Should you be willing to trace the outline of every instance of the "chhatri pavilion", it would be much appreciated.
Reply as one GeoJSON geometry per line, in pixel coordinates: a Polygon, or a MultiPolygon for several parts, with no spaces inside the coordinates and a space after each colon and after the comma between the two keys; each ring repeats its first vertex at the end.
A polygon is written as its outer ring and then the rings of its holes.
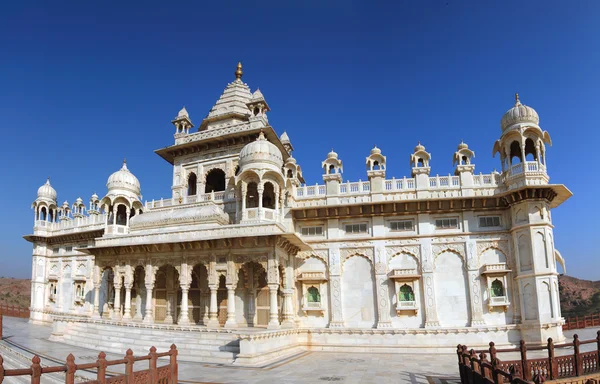
{"type": "Polygon", "coordinates": [[[132,172],[139,164],[125,164],[108,178],[105,195],[61,203],[49,180],[39,188],[34,204],[34,233],[24,237],[33,244],[31,322],[53,324],[52,340],[118,352],[130,347],[145,352],[151,344],[160,349],[175,342],[184,359],[253,365],[282,358],[303,350],[386,351],[453,351],[459,342],[475,347],[493,339],[499,344],[544,343],[547,338],[563,341],[557,266],[565,263],[555,247],[551,211],[572,195],[562,184],[550,184],[545,160],[551,141],[549,133],[541,128],[537,111],[517,100],[501,119],[499,137],[493,145],[493,154],[499,153],[501,172],[475,173],[475,152],[461,141],[453,157],[453,172],[446,176],[430,175],[431,154],[419,143],[409,155],[411,175],[390,177],[385,155],[379,148],[365,149],[366,181],[344,180],[342,159],[332,150],[321,163],[323,183],[306,186],[288,134],[278,134],[268,121],[269,105],[260,90],[253,91],[244,81],[240,63],[234,77],[196,130],[185,107],[172,120],[175,130],[173,145],[154,151],[173,166],[172,195],[142,202],[140,182],[132,172]]]}

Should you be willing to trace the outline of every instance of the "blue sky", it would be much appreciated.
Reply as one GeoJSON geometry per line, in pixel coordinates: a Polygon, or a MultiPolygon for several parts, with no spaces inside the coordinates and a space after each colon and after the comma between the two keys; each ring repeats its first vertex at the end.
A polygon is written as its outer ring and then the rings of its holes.
{"type": "Polygon", "coordinates": [[[30,207],[38,188],[49,175],[61,201],[106,194],[106,181],[126,156],[130,170],[140,179],[145,200],[170,196],[171,166],[152,152],[173,142],[171,120],[184,104],[197,126],[231,80],[238,60],[243,62],[246,81],[254,91],[259,86],[271,106],[270,121],[278,133],[287,130],[308,184],[322,182],[320,163],[333,146],[344,162],[344,179],[367,180],[364,161],[374,143],[388,156],[388,177],[410,176],[409,155],[419,139],[432,154],[432,174],[452,173],[452,155],[462,138],[476,153],[476,173],[500,169],[500,160],[491,156],[493,143],[500,135],[499,119],[514,103],[514,92],[519,92],[522,102],[535,108],[554,141],[546,156],[552,183],[565,183],[575,195],[553,213],[556,246],[566,259],[569,275],[600,280],[600,255],[595,244],[600,213],[596,199],[598,184],[598,113],[600,102],[600,1],[425,1],[406,2],[346,1],[264,2],[119,2],[43,1],[2,2],[0,6],[0,113],[3,136],[1,201],[5,203],[0,229],[0,276],[29,277],[32,247],[21,236],[32,232],[33,213],[30,207]]]}

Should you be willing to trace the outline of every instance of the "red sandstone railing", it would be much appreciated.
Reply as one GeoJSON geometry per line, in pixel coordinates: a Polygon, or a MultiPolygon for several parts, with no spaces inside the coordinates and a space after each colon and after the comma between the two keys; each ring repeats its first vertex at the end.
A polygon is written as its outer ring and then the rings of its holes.
{"type": "Polygon", "coordinates": [[[567,318],[564,325],[562,327],[563,331],[576,329],[580,329],[590,327],[600,327],[600,313],[580,317],[579,316],[567,318]]]}
{"type": "Polygon", "coordinates": [[[489,343],[490,349],[481,351],[470,350],[464,345],[458,345],[457,351],[461,384],[471,384],[529,383],[533,380],[536,384],[550,380],[600,373],[600,330],[595,340],[579,341],[578,335],[574,335],[573,343],[555,344],[550,337],[546,346],[527,348],[523,340],[518,348],[508,349],[496,349],[493,342],[489,343]],[[520,352],[521,360],[501,361],[496,354],[505,352],[520,352]],[[527,359],[527,351],[541,351],[547,349],[547,357],[527,359]],[[596,343],[596,349],[589,352],[580,352],[580,345],[596,343]],[[573,353],[555,356],[555,349],[568,348],[573,347],[573,353]],[[486,352],[489,353],[490,358],[488,361],[486,352]]]}
{"type": "Polygon", "coordinates": [[[134,358],[132,350],[128,349],[124,358],[120,360],[107,361],[105,352],[100,352],[96,362],[84,364],[75,364],[75,357],[71,354],[67,357],[65,366],[41,367],[39,356],[33,356],[30,368],[5,370],[3,366],[3,359],[0,355],[0,384],[6,377],[21,376],[31,376],[31,384],[40,384],[42,374],[65,373],[65,384],[74,384],[77,370],[97,369],[97,379],[81,382],[88,384],[135,384],[141,383],[154,384],[178,384],[178,367],[176,358],[178,353],[174,343],[168,352],[157,353],[155,347],[151,347],[148,355],[134,358]],[[107,375],[107,367],[125,364],[125,374],[107,375]],[[134,371],[134,362],[149,360],[149,368],[145,370],[134,371]],[[157,362],[158,358],[170,356],[169,364],[158,367],[157,362]]]}
{"type": "Polygon", "coordinates": [[[25,308],[12,305],[8,305],[4,303],[0,303],[0,313],[4,315],[5,316],[17,317],[22,318],[29,318],[30,316],[30,312],[28,308],[25,308]]]}

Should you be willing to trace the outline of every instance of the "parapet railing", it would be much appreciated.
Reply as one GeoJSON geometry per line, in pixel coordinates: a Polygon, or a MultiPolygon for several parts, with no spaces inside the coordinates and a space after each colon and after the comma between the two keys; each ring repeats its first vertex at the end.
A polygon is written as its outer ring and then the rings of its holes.
{"type": "Polygon", "coordinates": [[[186,196],[182,196],[181,199],[169,198],[157,200],[145,201],[145,209],[161,208],[184,204],[191,204],[199,202],[213,201],[219,203],[231,201],[235,200],[235,191],[219,191],[217,192],[213,192],[194,195],[186,196]]]}
{"type": "Polygon", "coordinates": [[[75,358],[72,353],[68,355],[65,365],[48,367],[41,367],[41,359],[36,354],[32,359],[31,368],[19,369],[4,369],[2,356],[0,356],[0,384],[6,377],[23,376],[31,376],[31,384],[40,384],[42,375],[54,373],[65,373],[65,384],[75,384],[76,371],[96,369],[96,380],[89,380],[81,383],[94,384],[121,383],[126,384],[142,383],[155,384],[176,384],[178,380],[177,349],[173,343],[169,351],[157,354],[155,346],[151,347],[148,355],[144,356],[134,357],[132,349],[128,349],[124,359],[108,361],[104,352],[99,352],[97,362],[82,364],[75,364],[75,358]],[[125,364],[125,374],[113,374],[107,373],[107,367],[125,364]],[[144,370],[134,371],[134,362],[149,361],[148,369],[144,370]],[[169,364],[157,367],[158,357],[170,357],[169,364]]]}
{"type": "Polygon", "coordinates": [[[2,315],[6,316],[24,318],[29,318],[30,316],[30,311],[28,308],[20,307],[12,305],[12,306],[4,303],[0,303],[0,316],[2,315]]]}
{"type": "Polygon", "coordinates": [[[549,338],[546,346],[536,347],[526,347],[525,342],[521,340],[519,348],[505,349],[496,349],[492,341],[488,350],[477,351],[473,349],[469,351],[466,345],[458,345],[457,350],[459,370],[462,384],[485,383],[528,383],[532,381],[540,383],[545,381],[594,374],[600,375],[600,331],[598,331],[596,339],[582,341],[575,335],[572,343],[554,344],[552,338],[549,338]],[[520,352],[521,360],[500,361],[497,354],[506,352],[520,352]],[[547,351],[547,357],[528,359],[527,351],[547,351]],[[580,352],[580,345],[596,343],[596,349],[588,352],[580,352]],[[573,353],[556,356],[555,349],[560,349],[573,347],[573,353]],[[490,358],[488,361],[486,352],[488,352],[490,358]]]}
{"type": "Polygon", "coordinates": [[[596,313],[591,315],[579,317],[579,316],[567,318],[565,322],[562,327],[564,332],[564,330],[580,329],[590,327],[600,327],[600,313],[596,313]]]}

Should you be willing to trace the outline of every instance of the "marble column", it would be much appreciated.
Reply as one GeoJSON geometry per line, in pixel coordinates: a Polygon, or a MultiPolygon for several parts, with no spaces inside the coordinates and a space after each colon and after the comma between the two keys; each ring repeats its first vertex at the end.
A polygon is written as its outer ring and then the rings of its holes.
{"type": "Polygon", "coordinates": [[[263,197],[264,187],[261,183],[257,186],[258,198],[258,214],[257,216],[259,220],[263,220],[264,218],[263,205],[263,197]]]}
{"type": "Polygon", "coordinates": [[[211,328],[219,328],[218,316],[217,289],[218,289],[217,285],[209,285],[210,293],[209,319],[207,326],[211,328]]]}
{"type": "Polygon", "coordinates": [[[392,326],[390,312],[389,287],[389,281],[386,273],[387,257],[385,245],[377,245],[375,248],[375,271],[376,291],[375,291],[377,303],[377,328],[391,328],[392,326]]]}
{"type": "Polygon", "coordinates": [[[125,286],[125,296],[124,311],[123,320],[129,320],[132,318],[131,313],[131,290],[132,286],[129,284],[125,286]]]}
{"type": "Polygon", "coordinates": [[[143,303],[143,295],[146,291],[143,291],[142,287],[138,287],[137,289],[136,287],[136,312],[134,316],[134,320],[138,321],[142,321],[143,319],[143,309],[142,311],[143,303]]]}
{"type": "Polygon", "coordinates": [[[94,285],[94,306],[93,311],[92,318],[96,319],[100,319],[99,307],[100,299],[100,282],[95,282],[94,285]]]}
{"type": "Polygon", "coordinates": [[[479,266],[476,247],[476,242],[473,240],[468,240],[466,244],[467,248],[467,263],[468,281],[470,304],[471,314],[471,326],[476,326],[485,325],[485,321],[483,315],[480,281],[479,266]]]}
{"type": "Polygon", "coordinates": [[[268,284],[270,301],[269,302],[269,318],[268,329],[279,329],[280,327],[278,316],[278,307],[277,298],[278,284],[268,284]]]}
{"type": "Polygon", "coordinates": [[[144,323],[148,324],[152,324],[154,323],[153,312],[153,300],[152,300],[154,284],[147,284],[145,285],[146,289],[146,302],[145,315],[143,321],[144,323]]]}
{"type": "Polygon", "coordinates": [[[189,318],[188,297],[189,289],[189,285],[183,285],[182,283],[181,288],[182,293],[181,306],[181,312],[178,320],[178,324],[181,325],[189,325],[190,323],[189,318]]]}
{"type": "Polygon", "coordinates": [[[422,269],[422,276],[424,288],[425,306],[425,328],[439,327],[440,325],[438,318],[435,299],[435,290],[433,268],[433,256],[432,247],[430,241],[421,245],[422,269]]]}
{"type": "Polygon", "coordinates": [[[113,306],[112,320],[121,320],[121,288],[122,288],[121,284],[114,284],[115,296],[113,306]]]}
{"type": "Polygon", "coordinates": [[[339,249],[330,249],[329,254],[330,276],[329,280],[331,296],[331,311],[329,327],[332,328],[345,328],[343,317],[341,299],[342,301],[340,266],[340,260],[339,249]]]}
{"type": "Polygon", "coordinates": [[[293,304],[292,299],[293,289],[289,288],[283,290],[284,300],[283,299],[282,322],[282,327],[287,328],[293,328],[295,325],[293,313],[293,304]]]}
{"type": "Polygon", "coordinates": [[[228,298],[227,305],[227,319],[225,324],[225,328],[236,328],[238,325],[236,320],[235,297],[235,290],[236,286],[233,284],[227,284],[227,294],[228,298]]]}
{"type": "Polygon", "coordinates": [[[254,289],[249,289],[248,292],[248,317],[247,321],[249,327],[254,327],[256,323],[255,321],[256,313],[256,293],[254,289]]]}

